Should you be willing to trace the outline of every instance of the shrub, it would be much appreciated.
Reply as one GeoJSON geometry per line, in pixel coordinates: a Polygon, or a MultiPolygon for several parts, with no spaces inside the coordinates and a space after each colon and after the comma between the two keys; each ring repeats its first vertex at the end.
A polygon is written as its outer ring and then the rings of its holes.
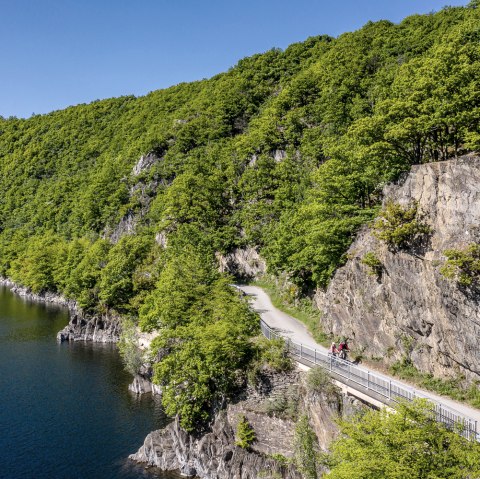
{"type": "Polygon", "coordinates": [[[133,375],[137,374],[143,362],[142,354],[138,346],[138,336],[135,324],[133,320],[126,318],[122,319],[122,331],[118,345],[119,352],[123,361],[126,370],[133,375]]]}
{"type": "Polygon", "coordinates": [[[414,365],[411,360],[408,356],[403,356],[402,359],[397,361],[390,366],[390,372],[394,375],[399,377],[402,379],[410,379],[419,377],[420,372],[418,370],[414,365]]]}
{"type": "Polygon", "coordinates": [[[292,462],[290,458],[287,457],[282,454],[278,453],[272,453],[274,454],[269,454],[268,458],[269,457],[274,460],[278,463],[283,466],[287,466],[292,462]]]}
{"type": "Polygon", "coordinates": [[[249,423],[245,416],[242,415],[239,420],[237,427],[237,439],[235,444],[240,447],[244,449],[248,449],[252,445],[256,438],[255,432],[253,428],[249,423]]]}
{"type": "Polygon", "coordinates": [[[308,373],[306,382],[307,386],[307,390],[312,393],[325,394],[329,397],[336,397],[338,394],[338,389],[333,382],[331,378],[328,374],[323,368],[319,367],[311,368],[308,373]]]}
{"type": "Polygon", "coordinates": [[[380,212],[379,217],[374,226],[374,235],[379,239],[385,242],[392,250],[405,249],[414,244],[416,240],[423,236],[431,233],[431,228],[427,225],[417,218],[418,206],[416,202],[411,202],[408,206],[404,207],[389,200],[382,211],[380,212]]]}
{"type": "Polygon", "coordinates": [[[257,349],[257,361],[262,365],[267,365],[275,371],[278,372],[287,372],[293,370],[293,361],[289,355],[287,346],[284,339],[280,338],[269,340],[262,336],[256,341],[257,349]]]}
{"type": "Polygon", "coordinates": [[[367,478],[398,478],[421,479],[425,478],[448,479],[454,478],[463,479],[480,477],[480,445],[475,441],[470,441],[437,421],[433,417],[431,404],[423,399],[418,399],[411,403],[404,402],[396,406],[396,413],[392,414],[386,407],[376,411],[370,410],[361,416],[357,416],[345,421],[340,421],[340,436],[330,445],[331,454],[328,460],[329,472],[325,478],[340,479],[367,478]]]}
{"type": "Polygon", "coordinates": [[[455,281],[461,285],[469,287],[478,286],[480,281],[480,244],[473,243],[463,250],[453,249],[444,251],[444,254],[448,259],[440,269],[440,273],[446,278],[455,281]]]}
{"type": "Polygon", "coordinates": [[[382,266],[382,264],[374,252],[368,252],[362,257],[361,262],[363,264],[369,268],[368,274],[374,276],[379,276],[381,272],[382,266]]]}

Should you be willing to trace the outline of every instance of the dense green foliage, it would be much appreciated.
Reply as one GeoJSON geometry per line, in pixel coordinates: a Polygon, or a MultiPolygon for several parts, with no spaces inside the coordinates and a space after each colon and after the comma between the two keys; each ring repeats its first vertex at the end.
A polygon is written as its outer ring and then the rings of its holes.
{"type": "Polygon", "coordinates": [[[332,446],[332,454],[328,459],[330,470],[326,477],[344,479],[431,479],[472,479],[480,476],[480,444],[462,437],[454,431],[448,430],[434,418],[425,400],[418,400],[414,403],[406,403],[398,406],[395,414],[384,409],[377,411],[370,411],[352,421],[342,421],[340,424],[342,435],[332,446]]]}
{"type": "Polygon", "coordinates": [[[286,273],[300,292],[327,284],[334,270],[345,260],[345,253],[359,227],[376,215],[383,185],[416,163],[441,159],[480,147],[480,11],[473,2],[468,8],[446,8],[435,14],[409,17],[398,25],[385,21],[365,25],[362,29],[333,38],[319,35],[281,51],[276,49],[240,61],[235,67],[208,80],[179,85],[141,97],[125,97],[95,102],[25,119],[10,118],[0,120],[0,273],[38,292],[51,289],[75,300],[87,313],[112,312],[130,316],[144,330],[160,332],[154,348],[167,351],[156,367],[155,379],[165,387],[164,403],[169,413],[180,413],[187,428],[232,391],[239,375],[257,355],[250,337],[257,334],[255,317],[228,286],[228,280],[216,272],[215,254],[252,244],[261,250],[272,274],[286,273]],[[140,162],[140,156],[153,154],[140,162]]]}
{"type": "Polygon", "coordinates": [[[306,383],[307,388],[308,392],[315,394],[321,394],[325,395],[328,399],[338,399],[339,395],[339,391],[338,387],[334,384],[332,379],[328,373],[324,368],[320,367],[314,367],[308,371],[306,383]]]}
{"type": "Polygon", "coordinates": [[[456,281],[463,286],[472,287],[478,286],[480,282],[480,245],[474,243],[463,249],[452,249],[444,251],[444,254],[448,259],[440,269],[441,274],[447,278],[456,281]]]}
{"type": "Polygon", "coordinates": [[[465,376],[461,375],[451,378],[435,378],[432,374],[419,371],[408,356],[404,356],[402,359],[397,361],[389,367],[389,371],[394,375],[407,380],[412,383],[416,384],[420,387],[454,399],[458,401],[467,402],[476,408],[480,408],[480,394],[479,383],[476,381],[470,383],[465,380],[465,376]]]}
{"type": "Polygon", "coordinates": [[[283,338],[278,338],[269,340],[262,335],[261,337],[257,338],[255,343],[256,349],[256,355],[255,364],[252,364],[252,370],[255,371],[255,365],[259,368],[267,366],[272,370],[276,372],[287,372],[294,369],[294,363],[288,352],[287,344],[283,338]]]}
{"type": "Polygon", "coordinates": [[[184,429],[191,430],[206,420],[212,409],[225,401],[238,385],[241,373],[252,360],[256,349],[250,338],[259,332],[259,322],[257,316],[229,285],[228,279],[219,274],[204,256],[204,252],[189,245],[178,248],[173,245],[168,249],[167,257],[172,255],[161,270],[154,288],[147,296],[140,310],[140,324],[144,329],[160,331],[160,335],[153,341],[152,350],[159,358],[154,367],[154,380],[163,388],[162,401],[168,415],[179,414],[184,429]]]}
{"type": "Polygon", "coordinates": [[[133,375],[137,374],[140,368],[145,360],[142,353],[138,347],[138,332],[136,328],[136,324],[129,318],[124,318],[122,322],[122,335],[118,344],[118,348],[126,370],[133,375]]]}

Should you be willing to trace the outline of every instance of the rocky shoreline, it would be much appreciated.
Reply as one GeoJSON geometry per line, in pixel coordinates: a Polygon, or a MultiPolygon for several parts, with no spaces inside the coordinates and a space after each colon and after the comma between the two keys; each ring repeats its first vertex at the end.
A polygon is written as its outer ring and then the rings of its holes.
{"type": "Polygon", "coordinates": [[[55,304],[67,307],[71,311],[77,311],[78,309],[75,300],[70,300],[61,295],[50,292],[45,292],[38,294],[34,293],[28,288],[17,284],[8,278],[0,277],[0,285],[6,286],[14,293],[30,301],[31,301],[55,304]]]}
{"type": "Polygon", "coordinates": [[[216,414],[209,430],[199,435],[190,434],[182,429],[177,419],[161,430],[151,432],[138,452],[130,456],[131,460],[169,471],[179,470],[182,475],[204,479],[254,479],[261,478],[301,479],[302,476],[295,466],[295,432],[296,418],[306,413],[321,449],[326,450],[333,439],[338,435],[336,418],[350,416],[363,407],[357,400],[342,394],[333,387],[320,392],[307,391],[305,384],[305,372],[297,370],[289,373],[276,373],[267,370],[262,372],[256,387],[249,386],[234,400],[216,414]],[[247,450],[236,445],[236,428],[241,417],[245,417],[255,432],[255,441],[247,450]],[[296,401],[296,411],[273,409],[280,404],[287,404],[296,401]]]}
{"type": "Polygon", "coordinates": [[[59,342],[66,341],[90,341],[104,343],[115,343],[119,341],[121,330],[121,321],[119,316],[105,314],[99,317],[85,315],[80,309],[75,301],[68,299],[61,295],[51,292],[33,293],[30,289],[17,284],[7,278],[2,277],[0,280],[0,285],[6,286],[14,293],[24,298],[29,301],[41,302],[63,306],[68,308],[70,315],[69,324],[56,335],[59,342]]]}

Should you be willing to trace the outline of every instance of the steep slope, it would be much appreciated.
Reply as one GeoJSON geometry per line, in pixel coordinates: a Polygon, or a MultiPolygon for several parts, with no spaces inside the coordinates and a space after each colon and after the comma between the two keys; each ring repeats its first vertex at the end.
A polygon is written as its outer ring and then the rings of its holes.
{"type": "Polygon", "coordinates": [[[480,157],[471,155],[454,160],[415,166],[402,184],[390,186],[385,190],[385,203],[392,201],[405,207],[416,201],[419,214],[431,229],[431,234],[422,244],[394,251],[384,241],[377,239],[371,229],[365,228],[348,250],[348,263],[338,270],[326,292],[317,292],[316,301],[322,313],[322,323],[336,335],[346,335],[352,338],[356,348],[364,347],[367,355],[381,357],[390,362],[408,357],[418,369],[440,376],[466,375],[470,380],[480,380],[480,352],[478,346],[480,331],[480,296],[475,288],[466,288],[442,275],[440,270],[446,259],[444,251],[463,248],[480,241],[480,157]],[[369,253],[374,253],[380,264],[375,272],[361,260],[369,253]]]}

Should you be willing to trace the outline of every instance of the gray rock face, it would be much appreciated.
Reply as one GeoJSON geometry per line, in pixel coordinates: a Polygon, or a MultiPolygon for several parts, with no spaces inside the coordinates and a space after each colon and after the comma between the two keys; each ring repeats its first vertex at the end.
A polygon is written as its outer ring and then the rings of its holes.
{"type": "Polygon", "coordinates": [[[66,341],[90,341],[102,343],[114,343],[119,342],[121,330],[121,322],[119,317],[104,315],[100,317],[94,317],[88,318],[79,313],[72,313],[69,324],[56,335],[59,342],[66,341]]]}
{"type": "Polygon", "coordinates": [[[142,155],[133,168],[131,173],[134,177],[139,175],[144,172],[149,170],[160,158],[152,153],[146,155],[142,155]]]}
{"type": "Polygon", "coordinates": [[[129,391],[130,391],[136,394],[142,394],[151,393],[155,395],[161,395],[162,391],[161,392],[161,387],[157,385],[152,383],[149,379],[142,375],[136,374],[133,381],[128,387],[129,391]]]}
{"type": "Polygon", "coordinates": [[[285,150],[282,150],[276,149],[273,154],[275,162],[278,162],[276,163],[283,161],[286,157],[287,159],[287,154],[285,150]]]}
{"type": "Polygon", "coordinates": [[[130,177],[132,184],[129,191],[130,198],[135,199],[139,206],[134,210],[128,211],[124,217],[115,225],[111,225],[104,230],[103,237],[107,238],[115,244],[124,236],[134,234],[138,225],[141,221],[148,211],[152,200],[155,196],[158,187],[162,180],[157,178],[148,181],[141,177],[142,173],[146,173],[156,164],[164,159],[158,156],[152,152],[141,157],[133,167],[130,177]]]}
{"type": "Polygon", "coordinates": [[[419,210],[433,231],[428,243],[416,251],[391,252],[384,243],[376,239],[368,229],[362,230],[349,250],[349,259],[346,265],[337,271],[326,292],[319,291],[314,299],[322,313],[322,321],[326,329],[336,335],[346,335],[352,338],[352,345],[357,348],[366,347],[366,354],[383,358],[391,363],[405,354],[409,354],[416,367],[423,371],[446,377],[464,374],[469,380],[480,379],[480,349],[477,344],[480,333],[480,299],[478,294],[463,290],[440,274],[439,269],[445,260],[443,251],[450,248],[462,248],[473,242],[480,242],[480,158],[470,155],[455,160],[415,166],[402,185],[390,185],[385,190],[385,198],[404,205],[417,200],[419,210]],[[373,251],[382,263],[381,274],[372,276],[367,266],[361,263],[362,256],[373,251]]]}
{"type": "Polygon", "coordinates": [[[226,255],[216,255],[219,262],[219,268],[221,272],[227,272],[232,274],[239,278],[248,279],[258,278],[266,272],[266,263],[260,256],[256,249],[251,247],[243,249],[237,248],[226,255]]]}
{"type": "Polygon", "coordinates": [[[179,470],[183,475],[212,479],[256,479],[260,477],[278,477],[286,479],[301,479],[301,475],[291,467],[282,467],[275,460],[256,453],[247,451],[234,445],[234,431],[227,418],[224,411],[217,416],[211,432],[199,438],[195,438],[181,429],[177,420],[164,429],[152,432],[147,437],[144,444],[136,454],[129,457],[133,460],[156,466],[163,470],[179,470]]]}

